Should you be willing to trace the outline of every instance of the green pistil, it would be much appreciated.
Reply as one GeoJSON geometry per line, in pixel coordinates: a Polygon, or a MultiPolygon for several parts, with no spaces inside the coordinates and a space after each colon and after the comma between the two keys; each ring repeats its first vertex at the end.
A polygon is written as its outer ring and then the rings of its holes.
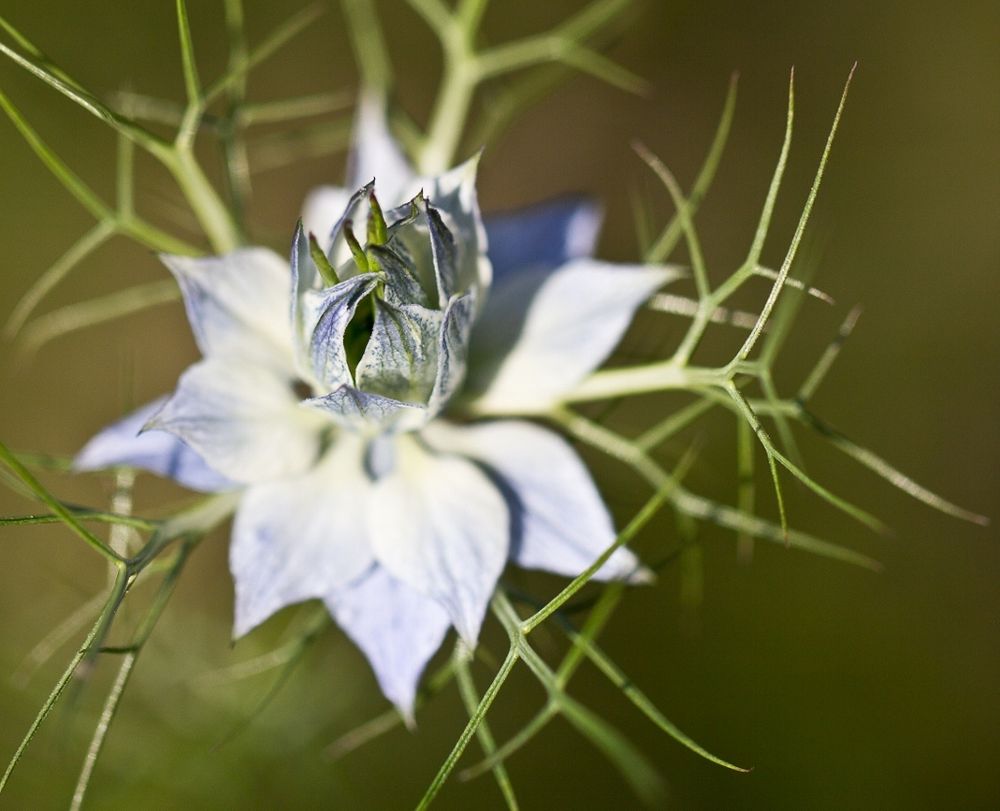
{"type": "Polygon", "coordinates": [[[367,273],[371,271],[370,263],[365,251],[358,241],[353,231],[352,222],[348,220],[344,222],[342,230],[356,265],[361,273],[367,273]]]}
{"type": "Polygon", "coordinates": [[[309,237],[309,244],[311,257],[318,270],[324,282],[328,286],[333,286],[339,283],[339,279],[325,252],[323,251],[314,235],[310,232],[309,237]]]}
{"type": "Polygon", "coordinates": [[[382,209],[373,190],[369,196],[369,202],[370,212],[367,225],[367,240],[369,245],[385,245],[388,240],[388,229],[382,209]]]}

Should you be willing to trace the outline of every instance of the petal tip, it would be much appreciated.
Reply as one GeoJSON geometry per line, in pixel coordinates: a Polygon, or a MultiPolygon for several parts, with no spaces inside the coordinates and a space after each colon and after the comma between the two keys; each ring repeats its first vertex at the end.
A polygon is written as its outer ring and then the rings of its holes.
{"type": "Polygon", "coordinates": [[[398,703],[394,702],[394,705],[408,731],[412,734],[417,732],[417,724],[415,716],[415,697],[407,703],[398,703]]]}
{"type": "Polygon", "coordinates": [[[233,623],[231,633],[231,640],[234,644],[245,637],[251,632],[266,621],[275,612],[271,611],[266,613],[256,610],[246,595],[241,595],[237,584],[237,592],[235,600],[233,623]]]}
{"type": "Polygon", "coordinates": [[[459,616],[454,616],[455,612],[451,611],[453,615],[453,624],[463,644],[471,654],[476,648],[484,617],[469,616],[468,612],[464,612],[459,616]]]}
{"type": "Polygon", "coordinates": [[[643,565],[638,568],[625,575],[626,582],[630,585],[638,585],[647,586],[654,585],[658,579],[656,573],[648,567],[643,565]]]}

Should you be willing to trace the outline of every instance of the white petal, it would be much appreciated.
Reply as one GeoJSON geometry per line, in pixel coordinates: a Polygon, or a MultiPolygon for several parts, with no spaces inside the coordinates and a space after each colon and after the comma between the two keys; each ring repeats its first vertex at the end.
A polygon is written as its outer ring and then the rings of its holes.
{"type": "Polygon", "coordinates": [[[379,278],[374,274],[360,274],[322,291],[308,291],[301,300],[303,348],[307,355],[311,377],[328,390],[352,381],[344,341],[345,332],[360,303],[375,287],[379,278]]]}
{"type": "Polygon", "coordinates": [[[363,442],[352,434],[341,434],[320,464],[304,475],[249,487],[241,499],[234,522],[230,552],[230,568],[234,578],[236,594],[234,637],[242,636],[283,607],[314,598],[324,598],[363,574],[374,564],[363,511],[370,485],[363,467],[363,442]]]}
{"type": "Polygon", "coordinates": [[[210,466],[235,482],[253,483],[302,472],[314,462],[318,453],[323,432],[331,423],[320,414],[300,405],[287,380],[279,377],[266,367],[210,358],[191,366],[181,377],[176,391],[160,412],[146,425],[147,429],[162,429],[177,435],[201,455],[210,466]]]}
{"type": "Polygon", "coordinates": [[[304,203],[301,216],[303,228],[306,235],[313,234],[324,250],[328,250],[332,241],[332,234],[334,227],[344,212],[351,198],[352,191],[342,187],[322,186],[314,189],[308,194],[304,203]]]}
{"type": "Polygon", "coordinates": [[[452,292],[463,292],[475,289],[485,290],[489,287],[492,277],[492,268],[487,255],[488,242],[479,207],[476,189],[476,179],[479,159],[478,155],[440,176],[422,179],[424,192],[429,200],[444,215],[444,224],[451,230],[457,251],[454,290],[442,292],[440,306],[444,307],[452,292]]]}
{"type": "Polygon", "coordinates": [[[407,235],[400,230],[390,234],[389,242],[385,246],[367,245],[367,251],[376,258],[380,269],[385,275],[385,285],[384,290],[385,300],[392,304],[415,304],[426,307],[431,305],[432,299],[428,296],[421,278],[420,270],[405,242],[407,235]]]}
{"type": "Polygon", "coordinates": [[[379,566],[375,566],[365,577],[345,588],[338,590],[327,598],[326,604],[339,625],[364,653],[370,662],[382,691],[407,719],[412,719],[414,702],[420,677],[427,663],[440,646],[451,623],[448,615],[438,603],[414,590],[379,566]]]}
{"type": "Polygon", "coordinates": [[[80,471],[99,470],[116,466],[129,466],[149,471],[174,480],[190,489],[202,492],[217,492],[234,489],[237,485],[211,469],[197,453],[177,437],[164,431],[150,431],[140,433],[145,425],[163,406],[168,398],[163,397],[138,409],[120,420],[106,427],[87,443],[74,460],[73,468],[80,471]]]}
{"type": "Polygon", "coordinates": [[[580,197],[570,197],[546,202],[510,213],[490,215],[483,220],[489,243],[489,256],[493,266],[495,285],[509,272],[537,268],[553,269],[573,259],[588,257],[594,252],[602,220],[601,206],[591,200],[580,197]]]}
{"type": "Polygon", "coordinates": [[[205,356],[240,356],[280,367],[289,365],[293,357],[289,311],[291,279],[287,262],[272,251],[261,248],[246,248],[220,257],[196,258],[166,255],[160,256],[181,287],[189,320],[199,347],[205,356]]]}
{"type": "Polygon", "coordinates": [[[424,207],[438,294],[439,306],[443,309],[449,299],[459,291],[461,284],[459,270],[459,258],[462,253],[467,251],[467,246],[460,242],[456,244],[455,234],[445,225],[440,211],[427,201],[424,207]]]}
{"type": "Polygon", "coordinates": [[[350,163],[349,186],[359,187],[375,178],[381,203],[386,209],[404,203],[406,193],[414,184],[416,177],[413,169],[389,131],[386,119],[384,102],[376,96],[365,94],[359,101],[350,163]]]}
{"type": "Polygon", "coordinates": [[[476,296],[473,292],[460,297],[453,297],[448,303],[441,326],[438,351],[436,377],[429,404],[431,414],[435,415],[441,411],[464,381],[468,359],[469,339],[475,313],[476,296]]]}
{"type": "MultiPolygon", "coordinates": [[[[352,380],[348,366],[344,342],[345,331],[360,302],[375,286],[379,278],[373,274],[356,274],[327,288],[311,255],[309,237],[301,222],[294,233],[291,255],[291,273],[294,292],[291,303],[291,320],[294,337],[294,366],[299,376],[316,387],[328,389],[352,380]]],[[[359,197],[359,192],[351,197],[359,197]]]]}
{"type": "MultiPolygon", "coordinates": [[[[434,448],[466,456],[480,463],[494,475],[510,505],[512,536],[510,558],[520,566],[575,577],[594,562],[614,541],[616,536],[610,516],[586,468],[574,450],[555,433],[527,422],[509,420],[466,426],[451,425],[440,420],[429,425],[422,435],[434,448]]],[[[647,578],[634,554],[623,548],[616,551],[594,577],[603,580],[630,578],[637,581],[647,578]]]]}
{"type": "Polygon", "coordinates": [[[329,394],[305,400],[302,404],[326,415],[345,428],[372,435],[379,432],[415,430],[425,424],[430,417],[425,405],[406,402],[360,390],[350,385],[342,385],[329,394]]]}
{"type": "Polygon", "coordinates": [[[375,298],[375,318],[371,335],[355,374],[357,385],[367,391],[410,402],[428,402],[437,375],[439,346],[444,313],[415,304],[395,304],[375,298]]]}
{"type": "Polygon", "coordinates": [[[668,268],[620,265],[579,258],[551,272],[544,269],[510,274],[490,295],[473,330],[470,347],[469,389],[481,411],[495,413],[534,413],[548,409],[608,357],[628,327],[636,309],[660,287],[677,276],[668,268]]]}
{"type": "Polygon", "coordinates": [[[370,533],[376,558],[391,574],[442,605],[461,636],[474,646],[490,598],[506,561],[509,545],[509,517],[506,503],[494,484],[474,464],[456,456],[429,453],[410,434],[397,437],[394,470],[376,482],[369,511],[370,533]]]}

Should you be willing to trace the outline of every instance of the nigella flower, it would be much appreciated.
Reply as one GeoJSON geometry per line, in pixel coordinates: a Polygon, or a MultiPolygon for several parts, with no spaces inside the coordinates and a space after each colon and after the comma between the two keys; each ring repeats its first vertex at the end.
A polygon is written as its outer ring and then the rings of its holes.
{"type": "MultiPolygon", "coordinates": [[[[612,265],[590,259],[600,218],[589,202],[565,201],[482,222],[475,192],[476,160],[435,178],[417,178],[392,141],[375,106],[362,105],[353,172],[358,190],[324,188],[310,195],[288,262],[265,248],[248,248],[215,258],[162,257],[181,287],[188,317],[203,358],[184,372],[173,395],[148,405],[94,437],[77,458],[81,470],[128,464],[162,474],[198,491],[240,490],[229,557],[236,590],[235,636],[241,636],[287,605],[318,598],[367,656],[385,695],[409,715],[421,672],[451,627],[474,646],[490,598],[506,562],[574,577],[614,540],[612,521],[582,461],[561,437],[540,425],[507,415],[542,415],[609,356],[640,304],[671,277],[665,268],[612,265]],[[469,422],[470,414],[490,414],[490,421],[469,422]]],[[[598,573],[598,578],[644,578],[634,555],[621,548],[598,573]]]]}

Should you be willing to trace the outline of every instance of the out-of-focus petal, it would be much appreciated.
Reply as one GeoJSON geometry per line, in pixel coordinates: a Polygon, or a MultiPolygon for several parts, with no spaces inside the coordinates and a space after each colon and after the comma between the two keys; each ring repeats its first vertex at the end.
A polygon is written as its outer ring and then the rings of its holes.
{"type": "Polygon", "coordinates": [[[149,431],[141,433],[144,426],[163,406],[168,398],[163,397],[140,408],[102,430],[87,443],[74,460],[74,469],[81,471],[98,470],[118,466],[130,466],[172,479],[190,489],[202,492],[217,492],[234,489],[237,485],[211,469],[198,454],[175,435],[162,431],[149,431]]]}
{"type": "MultiPolygon", "coordinates": [[[[422,436],[436,449],[462,455],[481,463],[494,477],[510,506],[512,541],[510,558],[520,566],[574,577],[591,565],[616,538],[611,518],[586,468],[574,450],[561,438],[551,431],[524,421],[505,420],[461,427],[438,420],[427,427],[422,436]]],[[[601,580],[629,578],[634,581],[646,579],[647,575],[630,550],[622,548],[614,553],[594,577],[601,580]]]]}
{"type": "Polygon", "coordinates": [[[587,259],[577,259],[551,272],[544,269],[511,274],[491,292],[471,336],[468,385],[467,390],[481,411],[491,413],[534,413],[548,409],[608,357],[630,324],[636,309],[658,289],[679,275],[669,268],[605,263],[587,259]]]}
{"type": "Polygon", "coordinates": [[[403,202],[416,179],[416,174],[403,152],[390,133],[383,100],[369,93],[362,96],[358,104],[352,150],[349,160],[349,186],[358,187],[375,178],[381,202],[384,207],[391,208],[403,202]]]}
{"type": "Polygon", "coordinates": [[[362,578],[345,588],[338,589],[327,597],[326,604],[336,621],[367,657],[383,692],[405,717],[412,720],[415,699],[420,677],[427,663],[440,646],[451,623],[447,612],[434,600],[425,596],[391,575],[382,566],[375,566],[362,578]]]}
{"type": "Polygon", "coordinates": [[[320,449],[323,433],[331,424],[320,413],[300,405],[287,380],[279,377],[266,367],[235,363],[219,358],[209,358],[190,367],[181,377],[176,391],[160,411],[147,423],[146,428],[166,430],[184,440],[213,468],[234,481],[245,483],[261,482],[302,472],[314,462],[320,449]]]}
{"type": "Polygon", "coordinates": [[[280,368],[287,367],[292,358],[292,345],[288,306],[291,288],[291,281],[287,262],[272,251],[262,248],[246,248],[218,257],[196,258],[167,255],[160,256],[180,285],[192,330],[203,355],[248,358],[280,368]]]}
{"type": "Polygon", "coordinates": [[[542,203],[512,212],[489,215],[483,219],[489,243],[489,256],[493,266],[494,284],[498,286],[509,272],[541,268],[553,269],[571,260],[591,256],[595,249],[602,221],[602,209],[595,201],[581,197],[568,197],[542,203]]]}
{"type": "Polygon", "coordinates": [[[329,251],[332,240],[332,234],[335,226],[347,207],[353,193],[345,187],[321,186],[310,191],[304,202],[301,216],[303,229],[306,235],[313,234],[325,251],[329,251]]]}
{"type": "Polygon", "coordinates": [[[491,595],[506,561],[509,547],[509,517],[507,505],[495,485],[473,463],[456,456],[429,452],[410,435],[397,437],[393,470],[375,483],[368,512],[371,538],[376,558],[392,575],[443,606],[462,638],[474,646],[491,595]]]}
{"type": "Polygon", "coordinates": [[[241,499],[234,522],[229,565],[234,578],[236,595],[234,637],[242,636],[283,607],[314,598],[324,598],[364,574],[373,564],[363,507],[371,484],[364,471],[362,440],[350,434],[341,434],[320,464],[305,474],[249,487],[241,499]]]}

